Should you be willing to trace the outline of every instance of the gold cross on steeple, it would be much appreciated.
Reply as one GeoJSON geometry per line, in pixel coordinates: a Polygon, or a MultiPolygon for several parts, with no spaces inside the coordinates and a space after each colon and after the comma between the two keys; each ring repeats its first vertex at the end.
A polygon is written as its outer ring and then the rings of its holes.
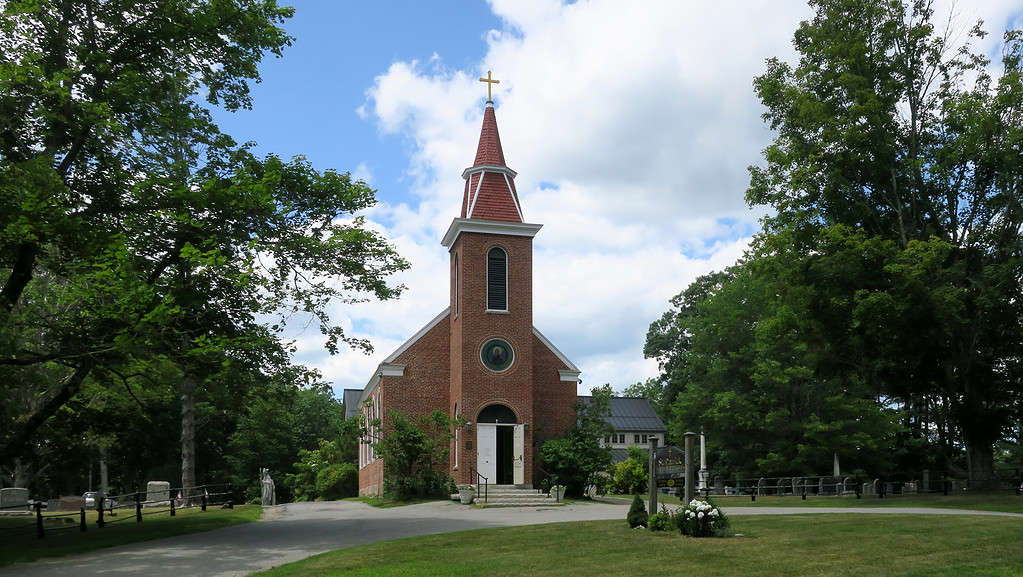
{"type": "Polygon", "coordinates": [[[479,78],[479,81],[483,82],[488,83],[488,102],[492,102],[492,96],[491,91],[492,85],[501,82],[496,79],[492,79],[491,72],[492,71],[488,70],[488,74],[486,78],[479,78]]]}

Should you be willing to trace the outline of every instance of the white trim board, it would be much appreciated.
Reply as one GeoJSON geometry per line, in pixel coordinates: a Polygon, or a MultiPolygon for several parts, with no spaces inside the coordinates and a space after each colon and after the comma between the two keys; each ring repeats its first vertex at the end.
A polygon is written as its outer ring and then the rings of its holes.
{"type": "Polygon", "coordinates": [[[451,247],[457,239],[458,235],[464,232],[469,233],[481,233],[498,234],[512,236],[519,236],[534,237],[543,225],[539,224],[522,223],[502,221],[496,221],[480,219],[458,218],[452,220],[452,222],[440,243],[446,247],[451,247]]]}
{"type": "Polygon", "coordinates": [[[365,401],[375,388],[382,376],[403,376],[405,365],[392,362],[430,331],[449,315],[451,307],[447,307],[381,362],[363,390],[359,400],[360,404],[365,401]]]}
{"type": "MultiPolygon", "coordinates": [[[[581,373],[580,369],[576,366],[559,350],[534,326],[533,329],[533,334],[561,361],[569,368],[568,372],[574,372],[576,377],[581,373]]],[[[563,378],[562,380],[568,380],[563,378]]]]}
{"type": "Polygon", "coordinates": [[[497,165],[479,165],[464,169],[462,176],[463,179],[468,179],[473,174],[484,171],[493,172],[499,172],[511,177],[513,179],[517,176],[517,172],[505,166],[497,165]]]}

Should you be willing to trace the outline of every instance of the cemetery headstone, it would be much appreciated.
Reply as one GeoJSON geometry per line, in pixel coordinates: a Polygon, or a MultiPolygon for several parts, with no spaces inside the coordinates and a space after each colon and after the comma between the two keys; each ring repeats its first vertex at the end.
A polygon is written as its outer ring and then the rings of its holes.
{"type": "Polygon", "coordinates": [[[719,475],[714,477],[715,494],[724,494],[725,490],[724,479],[719,475]]]}
{"type": "Polygon", "coordinates": [[[149,481],[147,484],[146,497],[147,507],[158,507],[169,506],[170,500],[170,483],[166,481],[149,481]]]}
{"type": "Polygon", "coordinates": [[[2,488],[0,491],[0,513],[9,514],[29,514],[28,503],[29,492],[27,488],[2,488]]]}
{"type": "Polygon", "coordinates": [[[56,499],[48,499],[46,508],[48,512],[62,511],[62,502],[60,498],[56,499]]]}

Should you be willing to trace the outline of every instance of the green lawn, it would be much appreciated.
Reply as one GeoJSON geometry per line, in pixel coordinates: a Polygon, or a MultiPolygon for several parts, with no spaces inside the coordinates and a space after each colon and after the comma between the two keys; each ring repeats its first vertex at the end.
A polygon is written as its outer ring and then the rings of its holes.
{"type": "Polygon", "coordinates": [[[92,550],[134,542],[204,531],[259,520],[262,508],[257,505],[243,505],[230,510],[212,506],[205,513],[198,508],[179,510],[172,519],[167,513],[145,515],[141,524],[135,522],[134,510],[120,510],[115,517],[105,516],[109,524],[101,530],[96,525],[96,511],[87,512],[87,532],[79,531],[79,517],[51,517],[44,514],[45,538],[37,539],[34,525],[36,516],[0,516],[0,565],[31,561],[41,558],[88,552],[92,550]],[[21,530],[14,528],[24,526],[21,530]]]}
{"type": "MultiPolygon", "coordinates": [[[[819,497],[808,495],[805,502],[798,496],[758,496],[755,502],[751,502],[750,496],[711,496],[714,502],[725,507],[735,506],[746,507],[766,506],[817,507],[905,507],[950,508],[1023,513],[1023,496],[1017,496],[1011,492],[999,493],[968,493],[945,496],[941,495],[910,495],[880,499],[875,496],[864,496],[859,500],[854,496],[835,497],[823,496],[819,497]]],[[[658,503],[678,504],[680,499],[668,495],[658,494],[658,503]]],[[[632,499],[632,495],[613,495],[621,498],[632,499]]],[[[640,496],[645,502],[648,496],[644,494],[640,496]]]]}
{"type": "Polygon", "coordinates": [[[605,576],[640,575],[652,577],[673,575],[726,576],[880,576],[949,577],[953,576],[1016,577],[1023,574],[1023,547],[1019,546],[1023,520],[1011,518],[890,515],[886,516],[821,515],[769,516],[732,518],[733,528],[745,536],[720,539],[691,539],[679,535],[628,529],[624,520],[555,524],[480,530],[403,539],[330,552],[260,573],[263,577],[306,576],[424,577],[429,576],[605,576]]]}

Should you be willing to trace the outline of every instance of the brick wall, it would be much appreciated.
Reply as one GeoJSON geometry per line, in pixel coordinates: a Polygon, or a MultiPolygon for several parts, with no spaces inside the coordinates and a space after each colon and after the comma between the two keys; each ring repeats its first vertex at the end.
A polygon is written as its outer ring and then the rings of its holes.
{"type": "MultiPolygon", "coordinates": [[[[448,322],[441,321],[394,360],[395,364],[405,364],[404,374],[400,377],[390,376],[381,377],[373,394],[380,395],[382,431],[387,432],[391,427],[390,410],[397,410],[413,418],[430,413],[435,410],[448,411],[449,363],[450,326],[448,322]]],[[[359,471],[360,494],[381,494],[383,490],[383,460],[377,459],[359,471]]]]}
{"type": "MultiPolygon", "coordinates": [[[[526,237],[463,232],[451,248],[452,260],[458,253],[460,270],[460,316],[452,319],[451,344],[451,374],[456,376],[451,385],[451,408],[457,402],[465,418],[475,423],[481,410],[492,404],[504,404],[514,411],[519,423],[531,423],[530,429],[525,432],[524,478],[527,483],[532,480],[532,424],[533,418],[532,355],[532,238],[526,237]],[[486,312],[486,253],[496,245],[506,250],[508,262],[508,313],[486,312]],[[485,341],[496,337],[507,340],[514,350],[514,362],[508,370],[498,373],[486,369],[480,358],[480,351],[485,341]]],[[[460,471],[452,471],[458,483],[476,482],[470,471],[476,469],[476,427],[460,441],[460,471]],[[467,449],[467,441],[471,441],[471,449],[467,449]]]]}

